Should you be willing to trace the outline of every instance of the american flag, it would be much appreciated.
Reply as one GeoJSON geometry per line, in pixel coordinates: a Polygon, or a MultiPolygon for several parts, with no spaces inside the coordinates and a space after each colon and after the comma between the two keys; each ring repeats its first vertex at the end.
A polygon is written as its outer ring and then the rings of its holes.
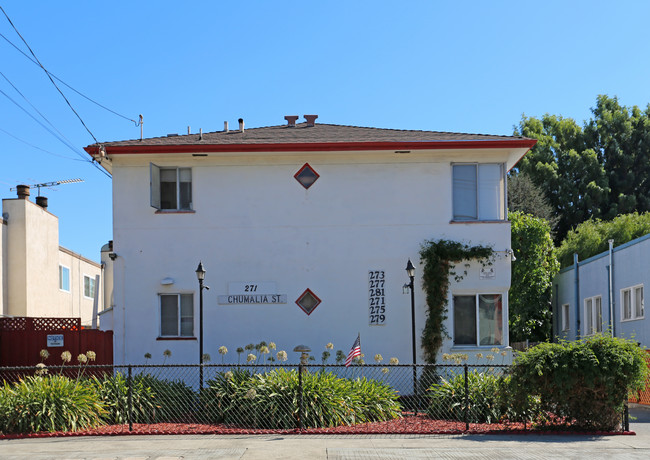
{"type": "Polygon", "coordinates": [[[360,339],[360,334],[359,334],[354,343],[350,351],[347,356],[345,363],[345,367],[349,367],[355,357],[357,357],[361,356],[360,339]]]}

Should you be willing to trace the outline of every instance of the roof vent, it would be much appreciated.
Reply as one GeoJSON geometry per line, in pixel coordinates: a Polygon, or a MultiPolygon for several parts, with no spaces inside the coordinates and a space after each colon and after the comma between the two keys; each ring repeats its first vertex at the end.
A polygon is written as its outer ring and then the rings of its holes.
{"type": "Polygon", "coordinates": [[[240,132],[244,133],[244,122],[243,118],[239,118],[238,120],[239,124],[239,128],[240,132]]]}
{"type": "Polygon", "coordinates": [[[228,121],[224,121],[224,132],[229,132],[229,128],[228,121]]]}
{"type": "Polygon", "coordinates": [[[315,121],[318,117],[318,115],[304,115],[305,121],[306,119],[307,126],[313,126],[315,125],[315,121]]]}
{"type": "Polygon", "coordinates": [[[36,199],[36,204],[42,208],[45,209],[47,209],[48,205],[48,198],[44,196],[37,196],[36,199]]]}
{"type": "Polygon", "coordinates": [[[18,198],[23,199],[28,199],[30,195],[30,187],[27,185],[17,185],[16,189],[18,198]]]}
{"type": "Polygon", "coordinates": [[[288,122],[288,126],[291,127],[295,127],[296,125],[296,121],[298,120],[299,116],[294,116],[288,115],[283,118],[288,122]]]}
{"type": "Polygon", "coordinates": [[[180,136],[176,133],[170,133],[172,134],[167,134],[167,137],[176,137],[180,136]]]}

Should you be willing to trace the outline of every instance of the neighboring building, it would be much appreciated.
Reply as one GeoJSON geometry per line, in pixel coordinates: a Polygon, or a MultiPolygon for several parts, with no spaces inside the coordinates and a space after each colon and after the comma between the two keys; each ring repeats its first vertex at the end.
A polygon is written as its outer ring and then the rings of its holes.
{"type": "Polygon", "coordinates": [[[307,122],[295,124],[298,117],[288,116],[286,125],[245,129],[241,119],[239,130],[166,137],[95,144],[85,150],[113,175],[113,246],[102,253],[114,258],[112,307],[101,317],[104,325],[113,324],[116,363],[140,363],[148,352],[160,363],[165,349],[172,350],[171,363],[198,363],[200,310],[196,268],[201,260],[206,270],[204,298],[204,352],[210,354],[213,362],[222,362],[216,350],[224,344],[229,350],[225,362],[238,362],[236,348],[251,343],[274,341],[295,362],[299,354],[291,352],[298,343],[310,346],[317,362],[328,341],[346,353],[359,333],[366,363],[377,353],[411,363],[411,328],[410,295],[403,295],[408,258],[416,265],[416,337],[419,345],[427,307],[420,281],[419,249],[424,240],[441,238],[492,246],[497,255],[490,271],[473,262],[463,264],[468,276],[450,285],[447,329],[451,336],[441,352],[469,352],[508,347],[508,290],[510,286],[510,224],[506,219],[506,174],[536,142],[530,138],[368,128],[315,123],[316,116],[305,116],[307,122]]]}
{"type": "Polygon", "coordinates": [[[650,322],[645,318],[644,305],[644,287],[650,284],[650,234],[649,234],[582,261],[578,261],[576,255],[574,264],[561,270],[554,280],[554,335],[567,340],[572,340],[597,333],[612,333],[618,337],[633,339],[645,346],[650,346],[650,322]]]}
{"type": "Polygon", "coordinates": [[[47,210],[47,198],[38,196],[36,204],[29,200],[29,186],[18,186],[18,198],[2,199],[2,217],[0,221],[0,315],[14,317],[42,317],[81,318],[81,324],[88,327],[96,326],[97,314],[102,308],[101,284],[102,270],[101,265],[69,250],[59,246],[59,233],[58,218],[47,210]]]}

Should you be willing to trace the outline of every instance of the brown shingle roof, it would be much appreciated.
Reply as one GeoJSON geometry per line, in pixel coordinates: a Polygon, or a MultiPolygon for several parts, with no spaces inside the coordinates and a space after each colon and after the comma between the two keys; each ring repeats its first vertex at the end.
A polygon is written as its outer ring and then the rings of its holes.
{"type": "Polygon", "coordinates": [[[293,144],[370,143],[437,142],[456,141],[504,141],[525,140],[529,139],[518,136],[505,136],[427,131],[371,128],[317,123],[313,126],[309,126],[305,123],[300,123],[293,127],[285,125],[255,128],[246,128],[243,134],[238,130],[203,133],[202,138],[197,134],[167,136],[152,138],[101,143],[104,147],[135,146],[152,146],[224,145],[293,144]]]}

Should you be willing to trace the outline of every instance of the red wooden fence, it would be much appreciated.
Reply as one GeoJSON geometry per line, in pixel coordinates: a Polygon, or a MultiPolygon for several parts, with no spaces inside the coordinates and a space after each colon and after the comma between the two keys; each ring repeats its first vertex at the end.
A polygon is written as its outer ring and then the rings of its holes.
{"type": "Polygon", "coordinates": [[[50,356],[44,363],[49,366],[62,364],[61,353],[68,350],[72,356],[72,361],[68,364],[77,365],[77,356],[92,350],[96,355],[96,361],[90,364],[113,365],[113,332],[82,328],[80,318],[41,318],[15,317],[13,318],[0,318],[0,366],[32,366],[41,362],[40,350],[47,349],[50,356]],[[48,346],[48,336],[59,335],[63,336],[63,346],[48,346]]]}

